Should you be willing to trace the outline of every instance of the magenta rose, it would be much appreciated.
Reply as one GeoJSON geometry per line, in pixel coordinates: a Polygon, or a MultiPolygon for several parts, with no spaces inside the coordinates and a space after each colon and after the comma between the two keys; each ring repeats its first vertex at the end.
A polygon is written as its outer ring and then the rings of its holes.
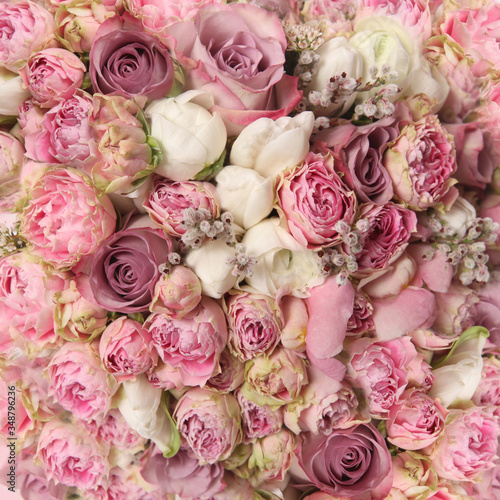
{"type": "Polygon", "coordinates": [[[123,316],[109,324],[103,332],[99,340],[99,352],[104,368],[115,377],[117,381],[121,382],[135,377],[138,375],[151,371],[156,364],[158,356],[155,350],[150,347],[152,339],[148,330],[139,322],[123,316]]]}
{"type": "Polygon", "coordinates": [[[83,257],[93,254],[102,242],[115,231],[116,215],[113,205],[107,196],[99,196],[90,179],[84,174],[71,168],[51,168],[46,170],[30,189],[30,200],[25,208],[22,216],[21,233],[32,245],[32,253],[60,269],[70,269],[83,257]]]}
{"type": "Polygon", "coordinates": [[[204,5],[198,11],[193,21],[179,22],[169,27],[168,32],[176,40],[176,55],[186,71],[186,89],[206,90],[214,96],[215,104],[210,111],[219,113],[224,119],[229,135],[237,135],[243,127],[262,117],[277,118],[288,115],[300,101],[301,94],[297,89],[297,78],[286,75],[284,71],[286,38],[278,16],[256,6],[247,4],[232,4],[230,5],[204,5]]]}
{"type": "Polygon", "coordinates": [[[160,490],[166,493],[178,495],[183,498],[211,498],[226,487],[223,481],[224,469],[220,463],[200,465],[198,458],[189,450],[182,447],[174,457],[166,458],[157,452],[142,466],[141,475],[147,482],[157,486],[160,490]]]}
{"type": "Polygon", "coordinates": [[[346,429],[336,429],[328,436],[308,434],[303,435],[302,443],[295,451],[300,466],[307,477],[300,479],[300,486],[305,488],[313,486],[334,497],[347,497],[352,500],[365,498],[368,493],[371,499],[376,500],[385,499],[392,485],[392,465],[390,453],[383,438],[372,424],[362,424],[346,429]]]}
{"type": "Polygon", "coordinates": [[[96,301],[100,306],[108,310],[126,313],[144,312],[148,311],[153,295],[155,285],[161,274],[158,266],[167,262],[168,255],[172,250],[172,242],[165,238],[161,230],[144,227],[138,228],[126,228],[116,233],[102,243],[94,256],[90,276],[90,286],[96,301]]]}
{"type": "Polygon", "coordinates": [[[116,16],[105,21],[96,32],[89,55],[89,72],[94,91],[104,94],[120,95],[127,98],[143,95],[151,99],[158,99],[167,95],[172,87],[174,79],[174,69],[170,55],[166,47],[155,37],[143,31],[140,23],[128,14],[124,14],[123,18],[116,16]]]}

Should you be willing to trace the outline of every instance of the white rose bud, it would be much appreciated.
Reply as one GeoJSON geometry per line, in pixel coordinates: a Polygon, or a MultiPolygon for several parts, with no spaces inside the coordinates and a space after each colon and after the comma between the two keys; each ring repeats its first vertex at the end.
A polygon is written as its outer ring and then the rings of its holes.
{"type": "Polygon", "coordinates": [[[22,87],[22,77],[3,68],[0,68],[0,115],[9,116],[17,116],[19,106],[27,99],[31,96],[30,92],[26,89],[22,87]]]}
{"type": "Polygon", "coordinates": [[[446,225],[445,227],[461,237],[465,236],[467,229],[472,223],[476,217],[476,212],[474,206],[470,204],[467,200],[461,197],[458,197],[448,211],[442,214],[439,214],[439,218],[445,221],[446,225]]]}

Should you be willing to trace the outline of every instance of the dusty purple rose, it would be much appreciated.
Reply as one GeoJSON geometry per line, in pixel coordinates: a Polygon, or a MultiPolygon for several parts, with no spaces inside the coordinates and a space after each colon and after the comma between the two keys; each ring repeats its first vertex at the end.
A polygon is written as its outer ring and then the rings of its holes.
{"type": "Polygon", "coordinates": [[[143,31],[140,23],[127,14],[122,17],[116,16],[104,22],[96,33],[89,56],[89,72],[94,91],[106,94],[120,95],[129,98],[139,95],[143,95],[151,99],[158,99],[167,95],[173,85],[174,73],[173,65],[167,48],[161,44],[157,38],[143,31]]]}
{"type": "Polygon", "coordinates": [[[155,285],[160,276],[159,264],[167,262],[167,257],[172,249],[172,242],[166,239],[160,230],[143,227],[125,229],[116,233],[103,242],[94,256],[90,278],[90,285],[96,301],[103,308],[114,311],[128,313],[143,312],[147,311],[151,302],[155,285]]]}
{"type": "Polygon", "coordinates": [[[302,442],[295,452],[300,466],[308,479],[299,486],[314,486],[334,497],[346,497],[355,500],[370,492],[372,500],[383,500],[389,492],[392,485],[392,465],[390,453],[383,438],[372,424],[362,424],[346,429],[337,429],[328,436],[304,434],[302,442]]]}

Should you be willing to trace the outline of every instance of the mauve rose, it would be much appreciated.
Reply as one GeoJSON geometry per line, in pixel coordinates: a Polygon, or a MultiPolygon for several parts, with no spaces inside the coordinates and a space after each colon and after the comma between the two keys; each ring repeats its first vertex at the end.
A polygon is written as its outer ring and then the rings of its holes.
{"type": "Polygon", "coordinates": [[[94,91],[104,94],[120,95],[129,98],[142,95],[152,99],[159,99],[168,94],[172,87],[174,79],[174,69],[170,55],[166,47],[155,37],[143,31],[140,23],[127,13],[122,17],[116,16],[105,21],[96,32],[89,55],[89,73],[94,91]]]}
{"type": "Polygon", "coordinates": [[[44,108],[51,108],[60,102],[73,96],[78,88],[82,86],[84,76],[86,68],[82,61],[74,54],[68,50],[57,48],[49,48],[38,52],[29,58],[26,65],[22,69],[20,73],[24,81],[33,97],[34,102],[44,108]]]}
{"type": "Polygon", "coordinates": [[[285,171],[278,184],[277,189],[278,209],[286,220],[289,230],[298,242],[310,249],[316,249],[335,245],[341,241],[341,237],[335,228],[336,223],[342,221],[349,225],[353,222],[357,210],[356,196],[342,181],[334,169],[334,160],[332,155],[325,156],[309,153],[301,166],[289,171],[285,171]]]}
{"type": "Polygon", "coordinates": [[[277,118],[288,115],[298,103],[302,94],[297,90],[296,77],[290,77],[284,73],[286,38],[278,17],[256,6],[247,4],[232,4],[230,5],[204,5],[198,11],[193,21],[179,22],[169,27],[168,32],[176,41],[176,54],[186,71],[186,89],[208,90],[215,98],[215,106],[210,110],[218,113],[224,118],[229,135],[237,135],[243,127],[261,117],[277,118]]]}
{"type": "Polygon", "coordinates": [[[173,244],[170,240],[165,238],[161,230],[144,227],[124,229],[116,233],[102,243],[94,256],[90,276],[90,285],[96,301],[99,305],[108,310],[126,313],[144,312],[148,311],[153,295],[155,285],[161,274],[158,266],[167,262],[168,255],[172,250],[173,244]]]}
{"type": "Polygon", "coordinates": [[[102,366],[97,349],[97,345],[85,344],[77,342],[70,342],[64,344],[56,353],[47,367],[47,371],[49,379],[49,395],[55,399],[64,409],[71,412],[76,418],[86,421],[94,421],[99,424],[103,422],[106,414],[111,407],[111,400],[118,387],[117,383],[112,376],[108,374],[102,366]]]}
{"type": "Polygon", "coordinates": [[[21,233],[32,245],[32,253],[60,269],[70,269],[83,257],[93,254],[102,242],[114,232],[116,223],[116,215],[113,205],[107,196],[98,196],[90,179],[84,174],[71,168],[49,168],[43,172],[41,176],[30,189],[30,199],[22,214],[21,233]]]}
{"type": "Polygon", "coordinates": [[[181,237],[186,231],[186,227],[181,223],[184,219],[184,212],[187,208],[202,209],[208,210],[215,219],[220,216],[220,202],[215,188],[213,184],[207,182],[187,181],[179,182],[171,181],[163,177],[156,176],[153,189],[143,204],[153,221],[160,225],[170,234],[176,237],[181,237]]]}
{"type": "Polygon", "coordinates": [[[307,477],[298,479],[300,486],[307,487],[313,486],[334,497],[347,497],[353,500],[364,498],[369,494],[372,500],[383,500],[389,492],[392,485],[392,465],[390,453],[383,438],[372,424],[361,424],[347,429],[337,429],[328,436],[307,434],[303,434],[302,443],[295,451],[300,466],[307,477]]]}
{"type": "Polygon", "coordinates": [[[118,382],[131,379],[140,374],[151,371],[156,364],[158,357],[156,351],[151,347],[152,337],[148,330],[142,326],[140,322],[122,316],[108,325],[102,334],[99,340],[99,352],[104,368],[115,377],[118,382]]]}
{"type": "Polygon", "coordinates": [[[96,490],[100,487],[106,487],[110,466],[108,460],[109,447],[88,434],[84,427],[55,419],[44,424],[42,431],[39,438],[36,457],[41,461],[48,479],[85,490],[96,490]]]}
{"type": "Polygon", "coordinates": [[[19,177],[21,169],[24,163],[24,148],[21,142],[12,135],[6,132],[0,131],[0,196],[4,197],[16,192],[20,186],[20,182],[19,177]]]}
{"type": "Polygon", "coordinates": [[[205,389],[195,388],[187,391],[178,402],[174,414],[180,434],[199,460],[200,465],[209,464],[228,458],[240,442],[242,437],[240,407],[235,397],[230,394],[224,395],[205,389]]]}
{"type": "Polygon", "coordinates": [[[1,2],[0,7],[0,65],[5,67],[11,71],[17,72],[23,66],[30,55],[46,47],[53,42],[54,26],[53,16],[43,6],[28,0],[21,0],[17,2],[1,2]]]}
{"type": "Polygon", "coordinates": [[[206,499],[211,498],[226,487],[223,481],[224,469],[220,463],[200,465],[199,460],[189,449],[181,448],[174,457],[166,458],[159,453],[154,454],[145,462],[141,471],[141,475],[147,482],[157,486],[162,491],[170,494],[174,494],[184,498],[199,498],[206,499]]]}
{"type": "Polygon", "coordinates": [[[494,272],[488,283],[484,287],[480,288],[478,296],[478,301],[473,307],[472,312],[474,324],[482,326],[488,329],[490,336],[488,342],[495,346],[500,347],[500,273],[494,272]]]}

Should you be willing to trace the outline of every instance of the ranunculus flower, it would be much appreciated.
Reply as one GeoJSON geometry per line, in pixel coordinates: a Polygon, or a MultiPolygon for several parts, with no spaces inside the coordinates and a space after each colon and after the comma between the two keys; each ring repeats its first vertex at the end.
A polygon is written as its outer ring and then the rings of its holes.
{"type": "Polygon", "coordinates": [[[151,371],[156,364],[158,357],[156,352],[151,346],[152,338],[150,332],[139,322],[123,316],[110,323],[103,332],[99,340],[99,352],[104,368],[115,377],[118,382],[131,379],[143,373],[151,371]]]}
{"type": "Polygon", "coordinates": [[[148,311],[153,295],[155,286],[160,276],[159,266],[167,261],[168,255],[172,250],[172,242],[165,238],[161,230],[144,227],[124,229],[116,233],[102,243],[94,256],[90,276],[90,285],[97,303],[108,310],[126,313],[143,312],[148,311]]]}
{"type": "Polygon", "coordinates": [[[195,179],[198,174],[221,158],[227,139],[227,134],[225,125],[218,113],[212,113],[208,110],[213,104],[213,98],[211,94],[205,92],[187,91],[174,98],[168,98],[155,101],[146,109],[146,115],[151,119],[151,135],[162,145],[163,155],[155,171],[159,175],[174,181],[183,181],[195,179]]]}
{"type": "Polygon", "coordinates": [[[299,479],[300,485],[306,487],[313,486],[334,497],[347,497],[354,500],[361,499],[366,494],[370,494],[372,499],[379,500],[385,499],[392,485],[392,465],[390,453],[383,438],[372,424],[362,424],[346,429],[335,429],[329,436],[304,434],[301,444],[295,452],[300,466],[307,477],[299,479]]]}
{"type": "Polygon", "coordinates": [[[106,414],[111,407],[111,400],[118,387],[116,382],[112,376],[108,374],[102,366],[97,350],[98,346],[76,342],[67,342],[59,349],[52,359],[47,368],[49,380],[49,394],[65,409],[70,412],[77,418],[84,421],[94,421],[99,424],[104,420],[106,414]]]}
{"type": "Polygon", "coordinates": [[[325,157],[310,152],[301,166],[283,173],[277,185],[278,210],[284,217],[291,233],[298,242],[308,248],[316,250],[338,244],[341,240],[341,236],[335,228],[336,222],[343,222],[350,226],[356,214],[357,204],[355,194],[342,181],[334,169],[334,161],[333,156],[329,155],[325,157]]]}
{"type": "Polygon", "coordinates": [[[53,42],[54,32],[54,22],[52,14],[39,4],[28,0],[22,0],[13,3],[7,2],[0,4],[0,65],[5,66],[8,70],[16,72],[23,67],[30,55],[43,49],[53,42]]]}
{"type": "Polygon", "coordinates": [[[24,162],[24,148],[20,141],[10,134],[6,132],[0,131],[0,196],[4,197],[14,193],[20,188],[20,172],[24,162]]]}
{"type": "Polygon", "coordinates": [[[391,176],[396,197],[414,210],[423,210],[443,202],[451,187],[456,181],[451,177],[457,169],[455,149],[453,138],[443,127],[436,115],[428,115],[423,118],[402,128],[400,135],[388,148],[384,153],[383,164],[391,176]]]}
{"type": "Polygon", "coordinates": [[[34,102],[44,108],[51,108],[60,102],[73,96],[78,88],[82,86],[84,76],[86,68],[82,61],[74,54],[68,50],[57,48],[49,48],[38,52],[29,58],[26,64],[20,72],[23,79],[33,97],[34,102]]]}
{"type": "Polygon", "coordinates": [[[242,4],[229,5],[204,5],[198,11],[193,21],[179,22],[169,27],[168,32],[176,41],[176,54],[186,71],[186,88],[191,89],[207,90],[214,96],[215,104],[211,110],[221,114],[225,120],[229,135],[237,135],[244,126],[261,117],[277,118],[288,115],[299,102],[301,94],[297,89],[296,78],[284,74],[286,39],[279,17],[254,5],[242,4]],[[226,29],[221,31],[220,27],[225,25],[226,29]]]}
{"type": "Polygon", "coordinates": [[[171,319],[162,314],[152,314],[147,320],[145,325],[152,337],[152,343],[162,361],[177,371],[183,384],[191,386],[198,385],[203,386],[213,373],[218,361],[219,356],[227,343],[227,328],[224,314],[218,303],[208,297],[203,296],[198,307],[189,314],[180,319],[171,319]]]}
{"type": "Polygon", "coordinates": [[[108,460],[109,447],[87,433],[85,428],[79,425],[55,419],[44,424],[38,442],[36,455],[43,465],[47,478],[69,486],[73,486],[90,492],[101,487],[106,487],[110,468],[108,460]]]}
{"type": "Polygon", "coordinates": [[[171,181],[163,177],[159,176],[155,178],[154,186],[143,204],[153,221],[160,225],[170,234],[176,237],[180,237],[185,233],[186,227],[181,223],[184,219],[184,211],[188,208],[208,210],[215,219],[220,216],[220,202],[215,188],[212,183],[205,182],[187,181],[179,182],[171,181]]]}
{"type": "Polygon", "coordinates": [[[18,116],[19,112],[19,107],[22,106],[25,101],[31,97],[30,92],[24,88],[21,76],[11,72],[2,67],[0,70],[0,115],[14,116],[18,116]]]}
{"type": "Polygon", "coordinates": [[[84,174],[71,168],[48,168],[30,189],[30,199],[22,214],[21,234],[32,244],[32,252],[59,269],[71,268],[84,256],[92,255],[106,238],[115,232],[116,215],[113,205],[107,196],[98,196],[90,179],[84,174]]]}
{"type": "Polygon", "coordinates": [[[280,340],[280,334],[282,323],[277,303],[273,298],[263,295],[246,292],[235,292],[229,294],[223,304],[228,322],[229,332],[229,348],[243,362],[256,356],[264,354],[270,354],[280,340]]]}
{"type": "Polygon", "coordinates": [[[309,141],[314,125],[314,115],[310,112],[303,112],[293,117],[282,117],[275,120],[263,117],[246,126],[233,143],[231,150],[230,162],[235,165],[256,170],[261,176],[275,178],[284,168],[291,168],[302,163],[309,150],[309,141]]]}
{"type": "Polygon", "coordinates": [[[140,23],[127,13],[122,17],[116,16],[105,21],[96,32],[89,55],[89,74],[95,92],[107,95],[111,94],[131,98],[142,95],[152,99],[159,99],[167,95],[172,87],[174,79],[174,69],[170,55],[166,47],[155,37],[143,31],[140,23]]]}
{"type": "Polygon", "coordinates": [[[199,460],[200,465],[209,464],[228,458],[242,438],[240,409],[236,398],[230,394],[222,395],[206,389],[195,388],[187,391],[178,402],[175,410],[174,417],[181,435],[194,454],[199,460]]]}
{"type": "Polygon", "coordinates": [[[156,452],[143,466],[141,474],[147,482],[155,485],[163,492],[185,498],[211,498],[225,488],[223,480],[224,470],[220,463],[216,463],[200,465],[199,460],[189,449],[181,448],[174,457],[167,458],[156,452]]]}

